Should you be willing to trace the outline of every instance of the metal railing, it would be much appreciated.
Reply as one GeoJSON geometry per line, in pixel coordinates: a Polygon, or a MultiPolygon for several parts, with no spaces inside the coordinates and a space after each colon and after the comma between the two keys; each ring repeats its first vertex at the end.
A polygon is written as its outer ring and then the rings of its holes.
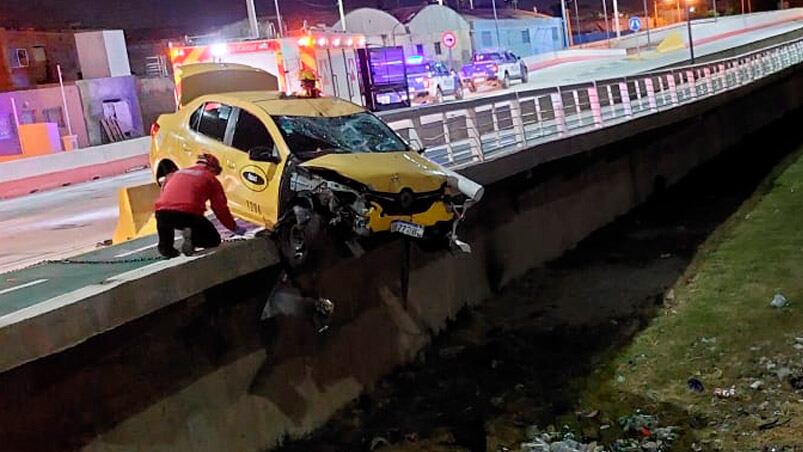
{"type": "Polygon", "coordinates": [[[803,62],[803,40],[796,40],[722,60],[639,75],[543,89],[502,93],[489,97],[387,112],[380,115],[391,127],[411,142],[416,142],[427,148],[426,157],[451,168],[460,168],[547,142],[607,127],[695,102],[751,83],[803,62]]]}

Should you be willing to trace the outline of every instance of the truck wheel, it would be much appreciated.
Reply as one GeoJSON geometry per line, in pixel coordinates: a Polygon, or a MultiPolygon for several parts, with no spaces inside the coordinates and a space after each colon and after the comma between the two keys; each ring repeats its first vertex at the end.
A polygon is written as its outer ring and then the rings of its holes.
{"type": "Polygon", "coordinates": [[[504,77],[502,83],[502,88],[505,89],[509,88],[510,86],[510,77],[508,72],[505,72],[504,77]]]}
{"type": "Polygon", "coordinates": [[[522,70],[522,76],[521,78],[522,84],[527,84],[529,81],[529,76],[528,71],[527,69],[523,67],[522,70]]]}
{"type": "Polygon", "coordinates": [[[462,84],[458,84],[455,91],[455,99],[458,100],[462,100],[464,97],[464,92],[462,84]]]}

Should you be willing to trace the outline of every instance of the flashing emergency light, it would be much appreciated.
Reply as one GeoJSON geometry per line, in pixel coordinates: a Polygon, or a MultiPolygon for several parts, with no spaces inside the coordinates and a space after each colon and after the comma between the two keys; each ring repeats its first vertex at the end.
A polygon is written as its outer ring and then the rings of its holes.
{"type": "Polygon", "coordinates": [[[414,55],[407,58],[406,63],[409,65],[415,65],[422,64],[423,62],[423,56],[419,55],[414,55]]]}
{"type": "Polygon", "coordinates": [[[346,45],[350,47],[353,46],[354,42],[355,41],[351,38],[350,37],[347,41],[346,45]]]}
{"type": "Polygon", "coordinates": [[[332,46],[335,47],[339,47],[341,44],[341,38],[337,37],[339,38],[334,38],[332,42],[332,46]]]}
{"type": "Polygon", "coordinates": [[[312,38],[309,36],[305,36],[298,39],[298,45],[302,47],[307,47],[311,45],[312,43],[312,38]]]}
{"type": "Polygon", "coordinates": [[[360,37],[358,40],[358,47],[365,47],[366,45],[366,40],[364,37],[360,37]]]}
{"type": "Polygon", "coordinates": [[[211,46],[211,54],[215,57],[220,57],[225,56],[228,52],[228,46],[224,43],[216,43],[211,46]]]}
{"type": "Polygon", "coordinates": [[[173,58],[183,57],[185,56],[185,52],[183,48],[175,48],[173,49],[172,50],[173,58]]]}
{"type": "Polygon", "coordinates": [[[325,37],[319,37],[317,41],[318,46],[323,47],[324,47],[327,45],[328,41],[325,37]]]}

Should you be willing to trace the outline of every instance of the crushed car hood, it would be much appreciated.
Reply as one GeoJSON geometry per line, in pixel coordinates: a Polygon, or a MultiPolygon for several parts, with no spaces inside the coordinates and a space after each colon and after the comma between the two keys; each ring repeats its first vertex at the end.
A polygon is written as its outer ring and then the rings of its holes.
{"type": "Polygon", "coordinates": [[[447,176],[438,165],[426,159],[415,152],[411,152],[335,154],[331,154],[319,157],[301,164],[302,167],[323,169],[334,171],[342,176],[363,184],[373,191],[385,193],[397,193],[406,187],[418,193],[431,192],[440,189],[447,180],[447,176]]]}

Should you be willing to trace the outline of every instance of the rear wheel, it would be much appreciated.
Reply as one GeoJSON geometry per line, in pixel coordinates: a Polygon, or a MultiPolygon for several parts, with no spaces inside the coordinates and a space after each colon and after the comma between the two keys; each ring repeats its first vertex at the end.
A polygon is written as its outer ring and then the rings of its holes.
{"type": "Polygon", "coordinates": [[[464,92],[462,84],[457,84],[457,86],[455,92],[455,99],[458,100],[462,100],[464,97],[464,92]]]}
{"type": "Polygon", "coordinates": [[[475,93],[477,90],[476,86],[473,82],[469,82],[468,87],[468,88],[471,93],[475,93]]]}
{"type": "Polygon", "coordinates": [[[443,93],[441,88],[439,87],[437,87],[436,92],[434,99],[434,103],[442,103],[443,101],[443,93]]]}
{"type": "Polygon", "coordinates": [[[526,67],[522,67],[522,75],[521,80],[523,84],[525,84],[529,82],[529,78],[528,69],[527,71],[526,67]]]}
{"type": "Polygon", "coordinates": [[[504,77],[502,83],[502,88],[505,89],[509,88],[510,86],[510,76],[508,72],[505,72],[504,77]]]}

